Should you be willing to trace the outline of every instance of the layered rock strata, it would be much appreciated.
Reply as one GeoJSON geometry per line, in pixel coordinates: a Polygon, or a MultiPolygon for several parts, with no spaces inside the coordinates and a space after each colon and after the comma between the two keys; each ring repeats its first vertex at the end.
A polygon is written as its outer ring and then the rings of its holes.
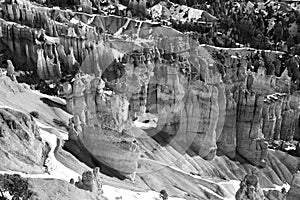
{"type": "MultiPolygon", "coordinates": [[[[162,27],[158,26],[154,24],[116,16],[90,15],[80,12],[74,12],[52,8],[43,7],[32,3],[28,1],[18,1],[15,3],[0,3],[4,14],[0,20],[0,37],[9,50],[17,53],[13,55],[14,61],[18,66],[22,66],[22,70],[29,70],[36,71],[40,79],[54,79],[61,76],[64,72],[70,73],[78,70],[80,66],[88,73],[95,73],[99,76],[99,71],[94,72],[89,69],[89,65],[94,64],[102,68],[108,67],[102,61],[110,63],[111,59],[102,57],[104,55],[112,57],[112,52],[104,52],[111,49],[102,46],[106,36],[100,33],[114,34],[125,34],[131,37],[135,35],[142,38],[147,38],[151,36],[157,36],[163,32],[162,27]],[[150,35],[149,30],[152,30],[150,35]]],[[[180,33],[170,29],[169,33],[180,35],[180,33]]]]}

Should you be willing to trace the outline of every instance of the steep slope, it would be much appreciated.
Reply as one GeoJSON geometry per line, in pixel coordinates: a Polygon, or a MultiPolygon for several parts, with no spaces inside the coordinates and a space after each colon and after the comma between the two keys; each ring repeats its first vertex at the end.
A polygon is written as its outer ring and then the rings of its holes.
{"type": "Polygon", "coordinates": [[[32,118],[28,115],[12,109],[6,108],[0,108],[1,134],[0,141],[1,143],[0,152],[2,160],[2,165],[0,166],[0,170],[7,170],[20,171],[30,173],[39,173],[43,172],[43,167],[49,148],[43,143],[41,138],[39,134],[38,128],[32,118]]]}

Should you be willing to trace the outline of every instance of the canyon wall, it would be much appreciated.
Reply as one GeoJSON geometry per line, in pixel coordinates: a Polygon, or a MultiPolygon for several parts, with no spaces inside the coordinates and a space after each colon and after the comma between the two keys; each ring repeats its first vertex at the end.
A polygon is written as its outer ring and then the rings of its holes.
{"type": "Polygon", "coordinates": [[[16,1],[16,3],[3,3],[0,22],[0,39],[13,54],[13,63],[22,71],[33,71],[41,79],[58,79],[67,74],[76,74],[74,82],[64,82],[64,92],[67,102],[67,110],[74,115],[74,122],[79,138],[83,138],[85,127],[92,127],[105,133],[118,135],[125,131],[131,136],[127,141],[130,147],[133,136],[138,138],[137,133],[141,129],[154,138],[158,137],[181,153],[188,153],[193,156],[198,155],[207,160],[212,160],[216,154],[244,160],[254,165],[264,167],[268,151],[267,144],[280,139],[287,141],[292,140],[299,125],[298,94],[291,94],[289,77],[284,74],[280,77],[265,75],[265,69],[261,68],[256,72],[249,72],[243,58],[227,57],[223,71],[218,68],[218,64],[206,47],[200,47],[197,42],[175,30],[158,24],[115,16],[107,16],[39,6],[28,1],[16,1]],[[148,113],[153,117],[143,121],[138,126],[136,121],[148,113]],[[152,126],[148,125],[151,120],[152,126]]]}

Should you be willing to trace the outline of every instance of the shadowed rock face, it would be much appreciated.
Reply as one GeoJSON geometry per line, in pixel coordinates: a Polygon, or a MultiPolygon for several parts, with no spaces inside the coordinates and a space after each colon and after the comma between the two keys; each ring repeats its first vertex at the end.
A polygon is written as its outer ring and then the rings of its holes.
{"type": "Polygon", "coordinates": [[[264,200],[264,194],[261,188],[260,189],[259,181],[258,177],[254,175],[246,175],[244,179],[240,184],[240,187],[235,196],[236,198],[236,200],[264,200]]]}
{"type": "Polygon", "coordinates": [[[266,157],[267,153],[267,145],[263,137],[260,124],[261,119],[263,98],[262,96],[258,96],[254,93],[250,94],[248,91],[242,90],[239,94],[238,114],[237,119],[237,152],[244,157],[250,162],[255,165],[260,165],[260,162],[266,157]]]}
{"type": "Polygon", "coordinates": [[[230,158],[234,158],[236,154],[236,141],[237,125],[236,127],[237,121],[237,104],[233,96],[233,94],[228,91],[226,95],[226,100],[225,119],[223,128],[220,136],[218,139],[217,144],[219,153],[217,154],[222,155],[226,155],[230,158]]]}
{"type": "Polygon", "coordinates": [[[291,185],[291,187],[287,194],[287,200],[294,200],[299,199],[300,183],[300,178],[299,173],[295,173],[297,174],[294,174],[293,179],[291,185]]]}

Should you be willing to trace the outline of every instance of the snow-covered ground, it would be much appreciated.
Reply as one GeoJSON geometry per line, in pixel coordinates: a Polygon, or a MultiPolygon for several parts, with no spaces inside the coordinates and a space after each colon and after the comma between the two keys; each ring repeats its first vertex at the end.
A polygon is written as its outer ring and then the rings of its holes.
{"type": "Polygon", "coordinates": [[[202,15],[204,11],[199,9],[192,8],[184,5],[180,5],[172,3],[172,5],[170,9],[168,10],[165,4],[166,3],[159,3],[154,6],[150,8],[149,7],[149,11],[152,15],[152,18],[163,17],[161,16],[167,13],[173,17],[171,18],[173,18],[179,21],[189,21],[192,19],[196,20],[201,19],[202,19],[202,15]]]}
{"type": "Polygon", "coordinates": [[[70,181],[72,178],[77,181],[79,176],[81,176],[79,174],[68,168],[61,163],[56,159],[54,154],[54,150],[57,144],[57,136],[46,131],[42,129],[40,129],[40,134],[43,140],[43,141],[47,142],[51,149],[47,157],[45,165],[47,166],[47,172],[54,177],[58,179],[63,179],[67,181],[70,181]]]}
{"type": "MultiPolygon", "coordinates": [[[[105,185],[103,187],[103,192],[104,190],[103,196],[104,196],[110,200],[114,200],[118,199],[125,200],[161,200],[161,198],[159,198],[159,193],[157,192],[152,191],[144,192],[136,192],[128,190],[116,188],[111,186],[105,185]]],[[[169,196],[169,200],[183,200],[182,198],[170,197],[169,196]]]]}
{"type": "Polygon", "coordinates": [[[286,191],[289,191],[290,189],[290,185],[288,184],[283,184],[283,186],[275,185],[275,188],[263,188],[261,189],[266,191],[271,190],[276,190],[281,191],[283,187],[284,189],[285,187],[286,191]]]}

